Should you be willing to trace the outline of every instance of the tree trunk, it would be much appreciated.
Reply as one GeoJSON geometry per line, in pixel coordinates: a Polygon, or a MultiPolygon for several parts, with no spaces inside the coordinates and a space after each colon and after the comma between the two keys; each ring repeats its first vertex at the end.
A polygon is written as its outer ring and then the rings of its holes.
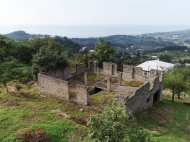
{"type": "Polygon", "coordinates": [[[173,86],[173,94],[172,99],[172,103],[174,103],[174,95],[175,97],[174,88],[173,86]]]}
{"type": "Polygon", "coordinates": [[[178,93],[178,99],[180,99],[180,93],[178,93]]]}
{"type": "Polygon", "coordinates": [[[4,87],[6,88],[7,92],[8,93],[9,93],[8,88],[5,82],[4,87]]]}

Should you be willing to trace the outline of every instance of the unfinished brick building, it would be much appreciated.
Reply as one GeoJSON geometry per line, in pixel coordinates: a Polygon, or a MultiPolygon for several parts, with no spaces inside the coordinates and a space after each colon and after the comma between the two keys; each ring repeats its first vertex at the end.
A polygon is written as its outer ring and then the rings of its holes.
{"type": "Polygon", "coordinates": [[[148,74],[144,74],[143,69],[135,66],[124,65],[123,72],[117,71],[117,65],[113,63],[103,63],[103,69],[98,68],[97,62],[89,61],[89,67],[85,69],[85,64],[76,64],[75,71],[71,73],[71,68],[69,67],[45,73],[38,73],[38,79],[39,83],[40,93],[57,98],[62,100],[69,101],[72,99],[72,88],[74,85],[76,98],[75,99],[78,105],[85,106],[89,106],[89,95],[95,94],[97,90],[105,90],[116,93],[114,98],[118,100],[122,104],[126,105],[129,110],[132,110],[133,114],[137,114],[145,110],[149,107],[153,107],[154,103],[160,102],[162,98],[163,82],[163,75],[161,71],[151,70],[148,74]],[[133,81],[138,81],[142,82],[141,87],[130,86],[128,83],[133,81]],[[83,83],[76,81],[76,77],[81,74],[84,74],[83,79],[83,83]],[[87,76],[91,73],[96,74],[96,79],[92,81],[87,76]],[[112,81],[116,78],[117,83],[112,81]],[[76,83],[72,83],[73,79],[76,83]]]}

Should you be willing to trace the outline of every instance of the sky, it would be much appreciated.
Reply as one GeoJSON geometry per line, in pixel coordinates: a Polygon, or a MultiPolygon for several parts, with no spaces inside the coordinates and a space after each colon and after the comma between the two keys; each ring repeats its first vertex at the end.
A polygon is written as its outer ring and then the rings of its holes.
{"type": "Polygon", "coordinates": [[[186,25],[190,24],[190,20],[189,16],[190,10],[190,0],[0,0],[0,26],[5,25],[186,25]]]}

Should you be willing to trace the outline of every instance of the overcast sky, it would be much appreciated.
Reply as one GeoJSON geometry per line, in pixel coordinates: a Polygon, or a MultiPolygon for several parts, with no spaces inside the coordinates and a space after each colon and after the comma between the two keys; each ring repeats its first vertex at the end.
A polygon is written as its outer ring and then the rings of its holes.
{"type": "Polygon", "coordinates": [[[173,25],[186,25],[190,24],[190,20],[189,16],[190,10],[190,0],[0,0],[0,25],[109,25],[135,25],[152,25],[156,24],[173,25]]]}

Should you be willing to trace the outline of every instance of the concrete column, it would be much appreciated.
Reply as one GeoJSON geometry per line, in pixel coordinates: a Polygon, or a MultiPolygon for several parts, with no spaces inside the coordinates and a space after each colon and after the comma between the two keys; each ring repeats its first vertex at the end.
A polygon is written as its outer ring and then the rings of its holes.
{"type": "Polygon", "coordinates": [[[100,78],[100,70],[101,69],[97,68],[97,79],[99,82],[100,78]]]}
{"type": "Polygon", "coordinates": [[[118,72],[118,86],[121,86],[122,84],[122,72],[118,72]]]}
{"type": "Polygon", "coordinates": [[[84,79],[86,87],[88,84],[88,72],[85,72],[84,75],[84,79]]]}
{"type": "Polygon", "coordinates": [[[107,91],[110,92],[111,90],[111,77],[109,75],[107,78],[107,91]]]}

